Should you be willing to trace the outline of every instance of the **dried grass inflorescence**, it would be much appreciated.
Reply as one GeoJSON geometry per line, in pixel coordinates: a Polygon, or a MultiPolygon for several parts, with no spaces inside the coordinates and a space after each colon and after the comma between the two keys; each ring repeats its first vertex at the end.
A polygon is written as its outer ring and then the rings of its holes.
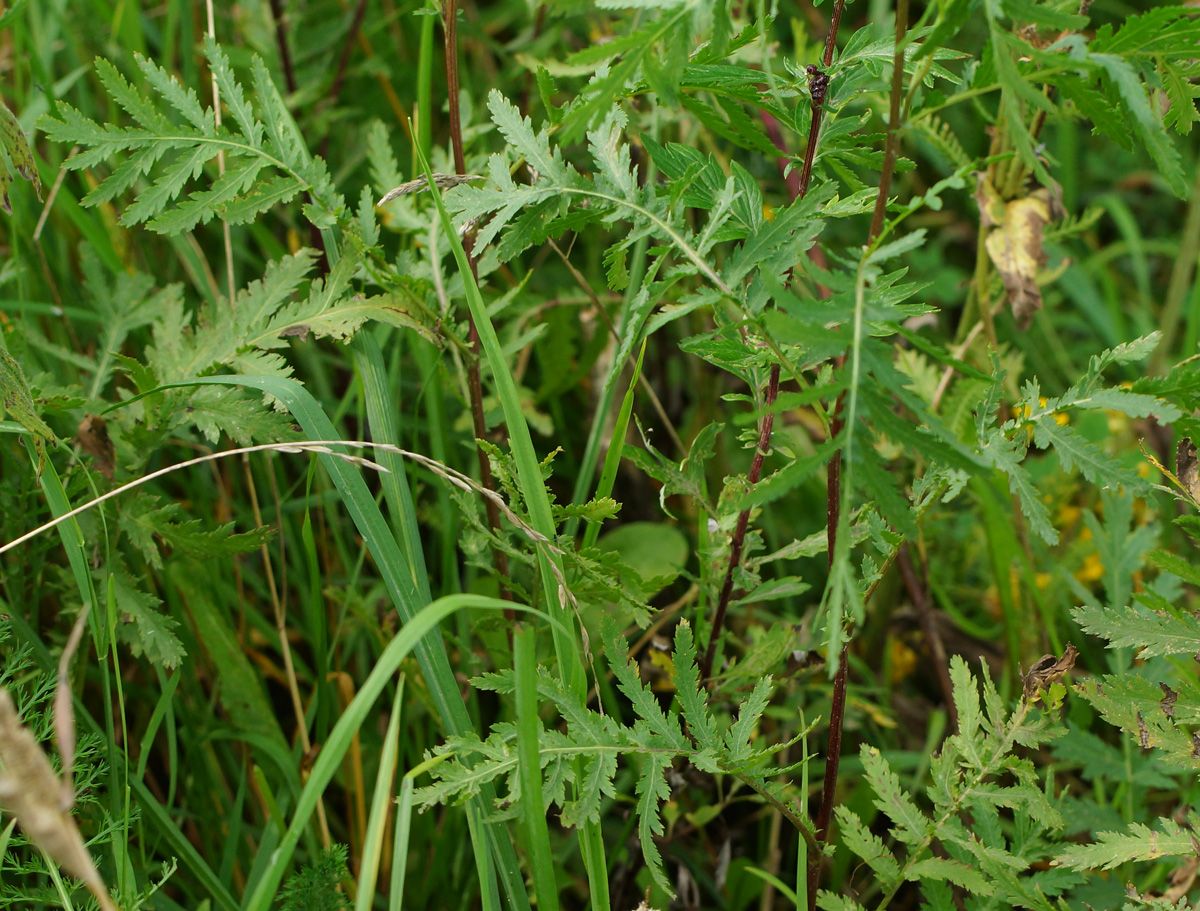
{"type": "Polygon", "coordinates": [[[103,911],[119,911],[98,872],[70,813],[70,801],[44,752],[31,732],[22,724],[13,701],[7,690],[0,687],[0,760],[4,764],[0,776],[0,806],[13,815],[27,836],[65,871],[81,881],[97,899],[103,911]]]}

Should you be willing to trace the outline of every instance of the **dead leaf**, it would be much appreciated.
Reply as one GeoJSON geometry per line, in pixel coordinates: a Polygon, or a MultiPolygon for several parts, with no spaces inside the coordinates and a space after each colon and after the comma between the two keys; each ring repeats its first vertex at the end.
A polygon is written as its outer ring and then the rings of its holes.
{"type": "Polygon", "coordinates": [[[1175,718],[1175,705],[1178,699],[1178,693],[1165,683],[1161,682],[1158,684],[1164,693],[1164,697],[1161,701],[1160,704],[1165,715],[1169,718],[1175,718]]]}
{"type": "Polygon", "coordinates": [[[310,331],[310,326],[306,324],[298,324],[282,330],[279,334],[281,338],[294,336],[299,338],[301,342],[306,341],[310,331]]]}
{"type": "Polygon", "coordinates": [[[1143,750],[1149,750],[1152,744],[1149,730],[1141,711],[1136,712],[1136,720],[1138,728],[1139,740],[1140,745],[1143,750]]]}
{"type": "MultiPolygon", "coordinates": [[[[1168,877],[1169,888],[1160,896],[1166,901],[1174,903],[1185,897],[1190,892],[1200,870],[1200,857],[1194,856],[1189,858],[1180,866],[1171,871],[1168,877]]],[[[1193,845],[1197,841],[1193,835],[1193,845]]]]}
{"type": "Polygon", "coordinates": [[[993,228],[986,236],[985,243],[988,253],[1003,281],[1014,318],[1020,328],[1027,328],[1035,312],[1042,307],[1042,296],[1037,279],[1039,271],[1046,263],[1046,255],[1043,245],[1043,225],[1062,217],[1061,204],[1055,192],[1041,186],[1023,197],[1005,203],[985,177],[980,176],[975,196],[980,206],[982,227],[993,228]]]}
{"type": "Polygon", "coordinates": [[[83,451],[93,458],[96,469],[111,482],[114,476],[115,458],[114,447],[108,433],[105,419],[98,415],[89,414],[79,423],[76,441],[83,451]]]}
{"type": "Polygon", "coordinates": [[[1197,448],[1190,438],[1185,437],[1181,439],[1177,447],[1176,456],[1176,475],[1183,488],[1194,501],[1200,501],[1200,461],[1198,457],[1197,448]]]}
{"type": "Polygon", "coordinates": [[[1057,658],[1053,655],[1046,655],[1037,661],[1023,677],[1023,691],[1025,699],[1032,699],[1041,690],[1045,689],[1059,680],[1074,667],[1078,652],[1072,644],[1068,643],[1061,658],[1057,658]]]}

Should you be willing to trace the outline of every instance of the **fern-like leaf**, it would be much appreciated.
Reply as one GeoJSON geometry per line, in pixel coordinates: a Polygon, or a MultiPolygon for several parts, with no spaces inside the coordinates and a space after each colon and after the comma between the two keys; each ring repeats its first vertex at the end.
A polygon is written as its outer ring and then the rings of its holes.
{"type": "Polygon", "coordinates": [[[97,60],[97,74],[111,97],[135,122],[130,128],[95,122],[67,104],[59,104],[56,116],[43,118],[39,124],[51,139],[84,147],[84,152],[68,160],[65,166],[72,169],[92,168],[125,152],[128,156],[83,200],[87,206],[109,201],[137,186],[147,175],[156,175],[121,215],[122,225],[143,224],[162,234],[179,234],[217,217],[233,223],[244,223],[305,191],[314,200],[308,211],[314,223],[323,223],[341,211],[343,203],[321,161],[312,159],[263,62],[256,56],[251,61],[251,86],[261,119],[256,117],[233,73],[226,53],[210,39],[205,43],[206,56],[236,131],[217,123],[212,109],[204,107],[194,90],[185,88],[155,62],[139,56],[135,59],[147,92],[131,85],[109,61],[97,60]],[[208,166],[223,152],[227,163],[224,172],[209,181],[203,180],[208,166]]]}
{"type": "Polygon", "coordinates": [[[1191,831],[1168,819],[1161,819],[1159,831],[1138,823],[1131,824],[1126,832],[1099,832],[1098,842],[1087,845],[1070,845],[1054,860],[1056,865],[1075,870],[1097,869],[1108,870],[1131,861],[1146,861],[1175,856],[1192,856],[1199,850],[1196,837],[1191,831]]]}

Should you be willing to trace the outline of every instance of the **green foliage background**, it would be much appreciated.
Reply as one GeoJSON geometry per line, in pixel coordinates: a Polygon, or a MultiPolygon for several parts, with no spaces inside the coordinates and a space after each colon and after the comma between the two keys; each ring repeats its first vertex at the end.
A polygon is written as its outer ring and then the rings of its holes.
{"type": "MultiPolygon", "coordinates": [[[[75,616],[90,610],[84,644],[62,685],[77,708],[76,817],[121,908],[634,908],[983,908],[1190,907],[1198,756],[1196,497],[1187,439],[1200,439],[1200,182],[1195,134],[1200,19],[1183,6],[986,0],[848,4],[823,64],[833,5],[679,1],[468,4],[454,11],[393,0],[218,5],[211,30],[202,4],[18,2],[0,12],[1,111],[0,418],[0,678],[47,747],[56,666],[75,616]],[[1071,676],[1034,695],[1024,671],[1072,642],[1080,654],[1071,676]],[[151,473],[208,453],[29,537],[37,526],[151,473]],[[840,775],[827,761],[843,723],[840,775]],[[452,105],[446,60],[462,82],[452,105]]],[[[42,908],[93,902],[0,816],[0,904],[42,908]]]]}

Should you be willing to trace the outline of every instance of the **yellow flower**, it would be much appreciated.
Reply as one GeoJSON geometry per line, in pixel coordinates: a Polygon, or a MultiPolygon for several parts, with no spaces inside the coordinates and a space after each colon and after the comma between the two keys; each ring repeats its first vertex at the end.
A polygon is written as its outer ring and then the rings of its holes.
{"type": "Polygon", "coordinates": [[[1087,556],[1082,566],[1074,573],[1074,577],[1082,583],[1087,583],[1094,582],[1102,578],[1105,570],[1099,555],[1096,551],[1087,556]]]}

